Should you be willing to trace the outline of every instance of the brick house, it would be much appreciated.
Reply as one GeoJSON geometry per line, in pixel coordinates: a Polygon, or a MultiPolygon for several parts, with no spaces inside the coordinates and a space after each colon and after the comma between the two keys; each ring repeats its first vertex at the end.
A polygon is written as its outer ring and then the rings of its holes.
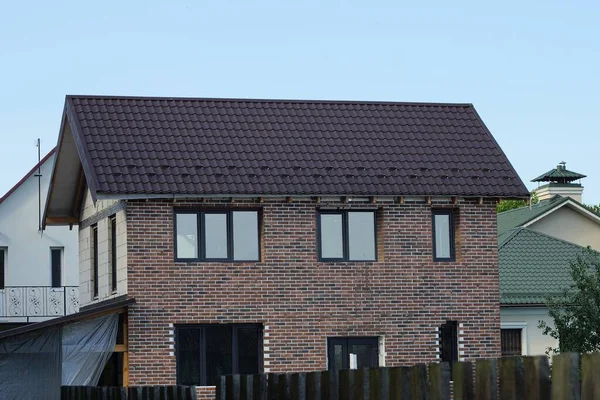
{"type": "Polygon", "coordinates": [[[503,198],[527,198],[529,193],[471,104],[449,104],[67,96],[45,217],[46,225],[78,225],[80,249],[80,293],[83,310],[126,297],[131,300],[124,320],[125,352],[120,361],[124,384],[198,384],[200,394],[210,397],[217,374],[296,371],[408,364],[445,359],[492,357],[500,355],[500,322],[496,217],[496,202],[503,198]]]}

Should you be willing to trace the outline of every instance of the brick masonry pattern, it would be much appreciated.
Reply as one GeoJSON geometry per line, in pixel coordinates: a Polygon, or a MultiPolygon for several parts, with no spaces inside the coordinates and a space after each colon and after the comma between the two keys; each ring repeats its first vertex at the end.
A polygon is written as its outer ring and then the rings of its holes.
{"type": "MultiPolygon", "coordinates": [[[[249,201],[214,203],[166,200],[127,201],[128,294],[138,302],[129,310],[129,378],[132,385],[176,384],[176,369],[171,324],[206,323],[260,323],[268,326],[269,367],[271,372],[311,371],[326,369],[326,338],[337,336],[378,336],[384,338],[386,366],[436,361],[437,327],[447,320],[456,320],[463,324],[461,344],[465,359],[500,356],[500,318],[495,201],[485,199],[481,205],[474,199],[459,199],[458,204],[398,204],[390,203],[372,204],[318,203],[308,200],[266,200],[262,203],[249,201]],[[183,263],[174,261],[174,208],[214,208],[255,207],[262,210],[262,260],[256,263],[183,263]],[[378,262],[321,263],[317,261],[316,210],[324,205],[355,209],[376,208],[378,212],[378,262]],[[433,262],[431,208],[455,208],[457,260],[453,262],[433,262]]],[[[213,398],[213,388],[198,388],[200,398],[213,398]]]]}

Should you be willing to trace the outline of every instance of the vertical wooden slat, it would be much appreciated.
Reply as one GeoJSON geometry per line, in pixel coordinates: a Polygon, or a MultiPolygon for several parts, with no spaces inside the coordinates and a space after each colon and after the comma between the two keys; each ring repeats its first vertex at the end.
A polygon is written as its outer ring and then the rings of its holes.
{"type": "Polygon", "coordinates": [[[442,362],[440,363],[434,363],[429,365],[429,394],[430,400],[450,400],[450,365],[446,362],[442,362]]]}
{"type": "Polygon", "coordinates": [[[306,400],[306,373],[296,373],[291,375],[292,387],[291,400],[306,400]]]}
{"type": "Polygon", "coordinates": [[[291,391],[292,387],[291,374],[281,374],[279,378],[279,382],[278,399],[290,399],[291,397],[291,391]]]}
{"type": "Polygon", "coordinates": [[[552,368],[552,400],[579,400],[581,397],[579,375],[579,355],[575,353],[563,353],[553,357],[552,368]]]}
{"type": "Polygon", "coordinates": [[[353,381],[354,375],[352,370],[342,370],[338,372],[339,384],[339,399],[348,400],[354,400],[353,385],[353,381]]]}
{"type": "Polygon", "coordinates": [[[523,357],[525,388],[525,398],[529,400],[543,400],[550,399],[551,393],[551,387],[549,361],[547,356],[538,356],[534,357],[523,357]]]}
{"type": "Polygon", "coordinates": [[[226,375],[226,400],[240,400],[240,375],[226,375]]]}
{"type": "Polygon", "coordinates": [[[217,382],[216,389],[216,394],[215,399],[218,400],[226,400],[227,386],[226,376],[219,376],[219,381],[217,382]]]}
{"type": "Polygon", "coordinates": [[[499,359],[500,392],[502,399],[511,400],[519,400],[523,399],[525,395],[524,374],[524,366],[522,357],[506,357],[499,359]]]}
{"type": "Polygon", "coordinates": [[[355,398],[358,400],[369,400],[369,369],[363,368],[354,371],[354,388],[355,398]]]}
{"type": "Polygon", "coordinates": [[[389,385],[390,385],[389,392],[389,396],[390,400],[406,400],[410,399],[410,367],[394,367],[388,369],[389,385]]]}
{"type": "Polygon", "coordinates": [[[600,379],[599,375],[600,371],[600,353],[596,353],[592,354],[586,354],[582,355],[581,362],[582,377],[581,396],[582,400],[600,399],[600,379]]]}
{"type": "Polygon", "coordinates": [[[475,392],[477,400],[497,400],[498,390],[497,383],[498,375],[497,360],[493,359],[482,359],[476,361],[476,373],[475,392]]]}
{"type": "Polygon", "coordinates": [[[268,390],[267,391],[267,399],[270,400],[278,400],[279,379],[279,375],[278,374],[270,373],[269,375],[268,373],[267,386],[268,390]]]}
{"type": "Polygon", "coordinates": [[[369,371],[370,377],[369,375],[370,383],[369,381],[370,397],[371,400],[389,400],[389,395],[390,383],[388,377],[389,368],[374,368],[369,371]]]}
{"type": "Polygon", "coordinates": [[[263,374],[256,374],[252,376],[253,382],[252,388],[253,390],[253,400],[267,400],[267,375],[263,374]]]}
{"type": "Polygon", "coordinates": [[[424,364],[419,364],[414,366],[410,367],[409,377],[410,381],[410,400],[426,400],[428,397],[427,370],[427,366],[424,364]]]}
{"type": "Polygon", "coordinates": [[[253,375],[241,375],[240,382],[240,399],[243,400],[253,400],[253,375]]]}
{"type": "Polygon", "coordinates": [[[321,400],[321,372],[309,372],[306,377],[306,394],[307,400],[321,400]]]}
{"type": "Polygon", "coordinates": [[[473,366],[472,362],[454,362],[452,369],[453,391],[454,400],[474,400],[475,398],[473,374],[473,366]]]}
{"type": "Polygon", "coordinates": [[[335,371],[323,371],[321,374],[321,394],[322,400],[339,400],[339,372],[335,371]]]}

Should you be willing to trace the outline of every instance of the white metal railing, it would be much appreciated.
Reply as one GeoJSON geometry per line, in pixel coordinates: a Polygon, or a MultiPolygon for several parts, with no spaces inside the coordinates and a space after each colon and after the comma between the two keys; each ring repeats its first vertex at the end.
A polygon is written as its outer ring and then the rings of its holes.
{"type": "Polygon", "coordinates": [[[79,311],[79,287],[75,286],[49,287],[47,286],[7,286],[0,289],[0,317],[55,317],[67,315],[75,313],[79,311]]]}

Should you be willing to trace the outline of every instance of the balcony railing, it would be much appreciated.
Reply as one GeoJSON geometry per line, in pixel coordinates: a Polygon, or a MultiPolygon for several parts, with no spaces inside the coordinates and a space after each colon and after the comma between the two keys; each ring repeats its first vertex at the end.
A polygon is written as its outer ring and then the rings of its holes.
{"type": "Polygon", "coordinates": [[[79,311],[79,287],[75,286],[49,287],[47,286],[8,286],[0,289],[0,318],[27,318],[28,322],[30,317],[39,317],[43,318],[63,316],[75,313],[79,311]]]}

